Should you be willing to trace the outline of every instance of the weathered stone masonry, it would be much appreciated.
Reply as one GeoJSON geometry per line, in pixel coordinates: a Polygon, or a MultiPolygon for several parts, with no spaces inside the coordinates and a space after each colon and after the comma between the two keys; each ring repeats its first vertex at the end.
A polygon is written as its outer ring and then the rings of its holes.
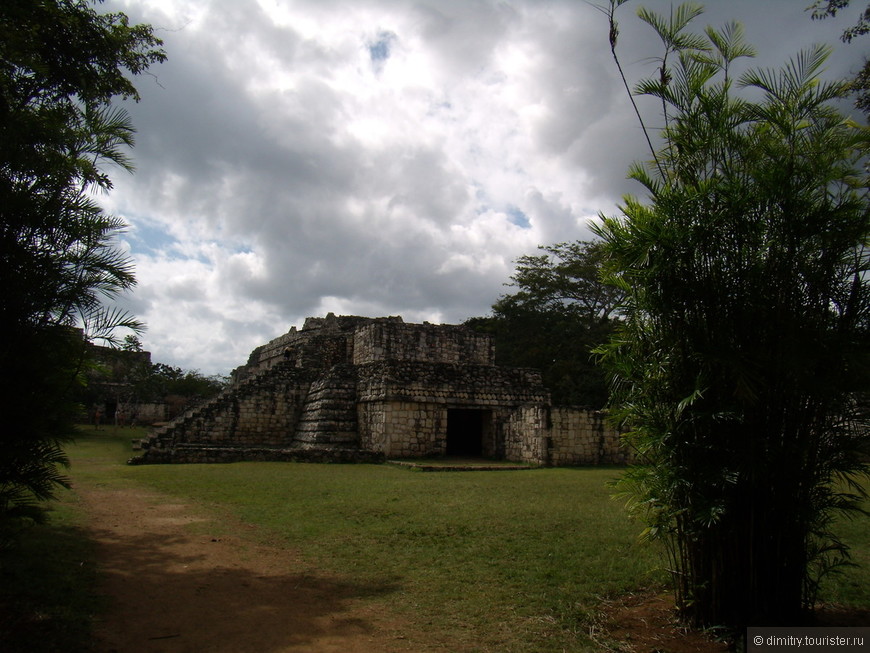
{"type": "Polygon", "coordinates": [[[301,330],[294,329],[253,351],[246,365],[233,372],[234,383],[213,400],[190,411],[142,440],[143,454],[130,462],[214,462],[249,460],[378,461],[383,459],[448,455],[476,455],[544,465],[571,465],[627,462],[616,432],[605,425],[601,415],[567,407],[553,407],[537,370],[496,366],[492,338],[458,325],[405,324],[400,317],[368,318],[330,315],[325,318],[309,318],[301,330]]]}

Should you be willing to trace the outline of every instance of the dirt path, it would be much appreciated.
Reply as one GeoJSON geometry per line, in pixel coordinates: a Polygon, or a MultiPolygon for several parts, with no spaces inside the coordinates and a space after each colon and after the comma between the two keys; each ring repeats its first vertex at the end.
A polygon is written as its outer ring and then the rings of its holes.
{"type": "Polygon", "coordinates": [[[404,634],[403,624],[377,611],[371,597],[398,589],[394,587],[366,587],[310,572],[291,551],[258,544],[244,534],[245,524],[234,529],[238,535],[216,537],[208,534],[209,519],[190,506],[163,495],[137,490],[76,487],[89,513],[91,532],[98,545],[98,560],[103,579],[102,592],[109,597],[109,609],[95,628],[100,652],[136,653],[140,652],[281,653],[285,652],[342,653],[421,650],[419,641],[414,644],[404,634]]]}
{"type": "MultiPolygon", "coordinates": [[[[95,627],[98,653],[248,653],[386,653],[442,651],[448,648],[425,639],[409,625],[378,609],[377,597],[401,590],[395,586],[364,586],[310,569],[290,550],[256,543],[246,524],[214,524],[211,517],[174,498],[142,490],[76,486],[88,513],[91,535],[97,543],[103,594],[109,598],[109,608],[95,627]]],[[[608,608],[598,640],[621,641],[625,650],[694,653],[727,650],[724,644],[710,641],[703,633],[689,633],[675,624],[672,599],[654,594],[616,602],[608,608]]],[[[821,612],[819,622],[831,625],[864,625],[870,618],[870,611],[829,609],[821,612]]]]}

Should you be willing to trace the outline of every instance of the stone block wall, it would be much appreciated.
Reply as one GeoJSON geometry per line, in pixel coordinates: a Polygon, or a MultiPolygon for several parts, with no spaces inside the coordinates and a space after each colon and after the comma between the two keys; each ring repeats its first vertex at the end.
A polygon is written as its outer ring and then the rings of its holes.
{"type": "Polygon", "coordinates": [[[358,420],[360,435],[360,443],[363,449],[379,452],[390,458],[414,458],[444,455],[446,448],[446,431],[447,409],[443,404],[397,401],[385,401],[381,402],[367,402],[358,404],[358,420]]]}
{"type": "Polygon", "coordinates": [[[494,365],[494,346],[491,336],[475,332],[465,327],[453,325],[409,324],[394,322],[375,321],[358,327],[353,334],[353,363],[359,365],[380,361],[393,360],[416,362],[467,364],[494,365]]]}
{"type": "Polygon", "coordinates": [[[301,330],[297,330],[294,326],[286,333],[253,350],[250,355],[246,364],[232,371],[232,377],[235,382],[239,382],[275,365],[284,362],[291,362],[297,367],[323,370],[337,364],[349,363],[352,357],[351,333],[362,324],[377,322],[382,323],[402,323],[402,317],[369,318],[354,316],[336,316],[331,313],[324,318],[307,318],[301,330]]]}
{"type": "MultiPolygon", "coordinates": [[[[362,448],[383,453],[388,458],[420,458],[444,456],[447,452],[449,411],[458,405],[441,403],[423,403],[415,401],[362,402],[358,408],[358,420],[360,432],[360,444],[362,448]]],[[[539,464],[546,464],[546,406],[502,406],[483,411],[481,438],[481,453],[484,457],[539,464]]]]}
{"type": "Polygon", "coordinates": [[[620,465],[633,462],[633,454],[621,444],[620,432],[606,421],[606,413],[571,407],[551,407],[549,416],[550,426],[547,433],[548,464],[559,466],[608,464],[620,465]]]}
{"type": "Polygon", "coordinates": [[[135,422],[135,425],[147,425],[165,421],[169,418],[169,405],[165,402],[141,403],[123,406],[131,423],[135,422]]]}
{"type": "Polygon", "coordinates": [[[454,409],[481,411],[480,454],[491,457],[505,457],[509,448],[504,443],[513,423],[514,437],[521,438],[525,422],[514,415],[523,406],[545,407],[550,399],[542,385],[539,372],[522,368],[502,368],[486,365],[387,360],[357,366],[359,377],[357,392],[360,447],[382,452],[388,457],[420,457],[445,455],[448,451],[447,435],[449,410],[454,409]]]}
{"type": "Polygon", "coordinates": [[[515,406],[531,403],[549,403],[549,395],[543,387],[539,371],[528,368],[504,368],[482,365],[470,365],[397,361],[382,361],[359,366],[358,401],[400,400],[427,403],[448,403],[456,407],[467,405],[480,407],[515,406]]]}
{"type": "Polygon", "coordinates": [[[546,442],[548,407],[544,405],[528,405],[520,407],[508,416],[504,424],[504,458],[508,460],[533,464],[548,464],[546,442]]]}
{"type": "Polygon", "coordinates": [[[299,332],[291,331],[268,345],[253,352],[246,365],[232,370],[233,381],[238,382],[255,375],[280,363],[290,362],[293,366],[313,370],[325,370],[334,365],[347,363],[351,356],[350,350],[351,344],[346,334],[338,334],[311,332],[299,332]]]}

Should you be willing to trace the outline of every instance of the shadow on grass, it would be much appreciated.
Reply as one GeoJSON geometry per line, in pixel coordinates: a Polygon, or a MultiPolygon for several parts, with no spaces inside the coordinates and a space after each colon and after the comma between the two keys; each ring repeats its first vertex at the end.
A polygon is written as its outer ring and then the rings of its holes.
{"type": "Polygon", "coordinates": [[[358,583],[282,568],[277,560],[256,572],[229,552],[214,564],[210,549],[226,545],[205,535],[142,533],[131,536],[100,528],[85,530],[73,526],[48,524],[26,529],[17,547],[0,551],[0,649],[5,653],[182,651],[205,650],[214,652],[273,651],[293,646],[302,647],[321,638],[363,637],[374,633],[374,627],[351,606],[356,599],[382,596],[399,590],[393,581],[358,583]]]}
{"type": "Polygon", "coordinates": [[[365,637],[375,632],[374,626],[351,607],[355,599],[381,596],[397,591],[398,585],[391,581],[357,583],[283,568],[285,556],[257,549],[241,552],[236,548],[221,552],[222,541],[185,532],[121,534],[110,529],[92,531],[99,544],[103,590],[114,600],[106,621],[96,624],[95,631],[105,650],[126,652],[199,650],[213,652],[272,651],[304,646],[322,638],[365,637]],[[246,554],[260,558],[247,565],[246,554]],[[261,559],[271,554],[276,556],[274,560],[261,559]]]}
{"type": "Polygon", "coordinates": [[[0,551],[0,646],[5,653],[23,652],[91,651],[91,624],[94,614],[99,612],[104,605],[96,593],[96,574],[93,561],[93,545],[84,532],[75,527],[46,524],[24,530],[16,547],[0,551]]]}

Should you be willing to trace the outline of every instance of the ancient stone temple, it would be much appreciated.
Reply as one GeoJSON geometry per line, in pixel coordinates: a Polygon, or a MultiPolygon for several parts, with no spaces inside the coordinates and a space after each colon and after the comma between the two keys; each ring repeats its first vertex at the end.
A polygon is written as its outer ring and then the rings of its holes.
{"type": "Polygon", "coordinates": [[[156,430],[141,442],[142,454],[131,463],[217,462],[245,460],[357,462],[450,455],[477,456],[541,464],[625,463],[626,454],[618,446],[618,434],[606,427],[600,414],[553,406],[536,369],[497,367],[491,337],[460,325],[406,324],[400,317],[372,318],[329,315],[325,318],[308,318],[300,331],[295,329],[252,351],[247,364],[233,371],[233,382],[222,394],[156,430]]]}

